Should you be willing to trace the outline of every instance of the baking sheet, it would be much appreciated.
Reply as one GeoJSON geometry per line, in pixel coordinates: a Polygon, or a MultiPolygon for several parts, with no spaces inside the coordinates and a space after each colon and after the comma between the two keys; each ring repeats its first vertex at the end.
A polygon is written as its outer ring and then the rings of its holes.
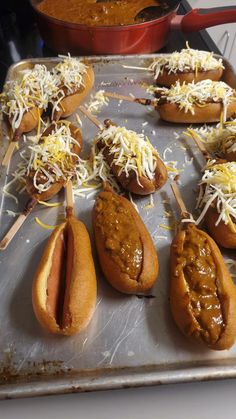
{"type": "MultiPolygon", "coordinates": [[[[149,209],[150,197],[133,198],[145,223],[151,234],[158,252],[160,267],[159,277],[149,295],[153,298],[124,295],[113,289],[105,280],[98,265],[94,245],[93,250],[96,266],[98,289],[97,305],[93,318],[86,330],[73,337],[51,336],[38,325],[32,309],[31,290],[33,277],[47,239],[51,233],[35,223],[36,215],[46,224],[58,224],[63,209],[39,207],[31,214],[7,249],[0,254],[0,391],[0,398],[8,398],[137,386],[230,377],[236,377],[236,344],[230,351],[214,352],[192,343],[182,336],[171,318],[168,300],[169,278],[169,247],[175,231],[166,229],[174,224],[174,219],[167,216],[172,210],[178,219],[177,208],[168,182],[164,188],[153,195],[154,207],[149,209]]],[[[203,159],[193,143],[178,140],[175,134],[180,134],[186,126],[161,122],[154,110],[135,104],[110,100],[109,106],[104,106],[97,116],[102,122],[107,116],[117,123],[140,132],[144,131],[169,166],[174,165],[180,172],[181,192],[189,210],[194,211],[196,196],[196,184],[200,177],[203,159]]],[[[144,71],[123,68],[122,64],[146,67],[155,54],[138,56],[94,57],[88,58],[93,62],[96,80],[92,94],[101,89],[142,97],[149,97],[142,85],[152,83],[152,76],[144,71]]],[[[6,211],[21,211],[28,197],[23,194],[19,197],[19,204],[1,193],[0,209],[1,208],[0,228],[1,238],[15,220],[6,211]]],[[[91,225],[91,212],[94,202],[95,195],[88,198],[75,198],[75,214],[86,224],[94,244],[91,225]]],[[[16,79],[22,69],[31,67],[38,62],[51,67],[57,63],[58,58],[24,60],[10,68],[7,79],[16,79]]],[[[80,113],[83,126],[84,150],[81,156],[86,156],[97,128],[80,113]]],[[[0,188],[11,179],[10,173],[14,171],[19,160],[19,154],[15,153],[8,169],[1,168],[0,188]]],[[[236,87],[236,78],[229,63],[225,61],[226,66],[225,79],[231,86],[236,87]]],[[[1,130],[1,157],[8,144],[4,124],[1,130]]],[[[63,191],[55,200],[65,200],[63,191]]],[[[170,180],[177,172],[169,172],[170,180]]],[[[75,116],[69,118],[76,123],[75,116]]]]}

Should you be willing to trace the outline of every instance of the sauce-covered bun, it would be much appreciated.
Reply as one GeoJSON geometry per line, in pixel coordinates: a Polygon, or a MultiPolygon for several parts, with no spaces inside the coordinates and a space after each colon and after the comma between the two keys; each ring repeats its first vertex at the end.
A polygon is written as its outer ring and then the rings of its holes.
{"type": "Polygon", "coordinates": [[[153,243],[151,237],[139,215],[132,204],[125,198],[118,195],[108,189],[100,193],[97,198],[93,210],[93,224],[96,247],[101,268],[106,278],[114,288],[124,293],[133,294],[142,293],[150,289],[156,281],[158,273],[158,262],[157,253],[153,243]]]}
{"type": "Polygon", "coordinates": [[[236,337],[236,289],[219,249],[214,241],[204,232],[198,229],[192,224],[188,224],[185,228],[177,234],[171,245],[170,260],[171,271],[170,300],[171,309],[173,317],[177,325],[184,335],[192,339],[200,342],[212,349],[219,350],[229,349],[234,344],[236,337]]]}

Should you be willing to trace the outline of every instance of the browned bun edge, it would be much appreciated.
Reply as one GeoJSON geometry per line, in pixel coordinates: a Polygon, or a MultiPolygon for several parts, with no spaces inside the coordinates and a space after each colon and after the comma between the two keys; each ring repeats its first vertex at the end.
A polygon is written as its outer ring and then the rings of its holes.
{"type": "Polygon", "coordinates": [[[180,84],[187,83],[196,82],[196,83],[203,80],[210,79],[213,81],[219,81],[221,78],[223,74],[223,70],[224,69],[220,68],[218,69],[205,71],[201,71],[193,72],[195,71],[183,72],[178,72],[174,73],[172,72],[168,75],[168,70],[164,69],[163,73],[158,76],[155,80],[156,83],[163,86],[169,87],[177,82],[178,80],[180,84]]]}
{"type": "MultiPolygon", "coordinates": [[[[219,215],[217,211],[214,207],[210,207],[207,212],[205,216],[205,222],[208,230],[213,239],[217,242],[217,244],[225,248],[234,249],[236,248],[236,233],[232,232],[229,225],[226,225],[222,220],[216,227],[217,218],[218,220],[219,215]]],[[[236,229],[236,225],[234,224],[235,225],[235,229],[236,229]]]]}
{"type": "Polygon", "coordinates": [[[90,64],[89,66],[88,64],[86,72],[84,75],[84,89],[80,92],[75,93],[67,96],[61,101],[60,106],[62,108],[62,112],[60,116],[61,118],[70,116],[70,115],[74,113],[77,108],[82,101],[88,95],[92,88],[94,84],[94,73],[93,68],[90,64]]]}
{"type": "MultiPolygon", "coordinates": [[[[132,294],[141,293],[150,289],[156,281],[158,274],[158,262],[157,253],[150,235],[138,213],[130,202],[126,198],[118,196],[123,207],[124,205],[132,216],[135,226],[138,230],[143,248],[143,265],[138,280],[132,280],[127,273],[123,273],[118,265],[110,256],[105,247],[105,241],[100,229],[97,225],[96,218],[96,210],[94,205],[92,216],[96,247],[101,268],[106,278],[114,288],[123,293],[132,294]]],[[[112,192],[105,191],[100,193],[98,197],[111,196],[112,192]]]]}
{"type": "MultiPolygon", "coordinates": [[[[222,306],[224,320],[226,325],[220,337],[217,342],[208,345],[211,349],[218,350],[228,349],[234,344],[236,336],[236,323],[235,319],[236,301],[236,289],[228,270],[225,265],[221,252],[216,244],[205,232],[201,231],[201,233],[207,240],[212,252],[218,275],[218,281],[217,286],[219,291],[220,299],[222,306]]],[[[170,301],[171,311],[175,322],[184,335],[192,339],[198,340],[200,342],[206,344],[201,338],[201,336],[190,337],[187,332],[192,324],[194,326],[195,319],[188,308],[189,303],[188,288],[185,282],[184,275],[182,269],[180,275],[176,275],[176,268],[178,264],[178,256],[176,251],[176,247],[180,253],[183,248],[183,245],[185,237],[185,231],[182,231],[177,234],[172,243],[170,251],[170,265],[171,271],[170,294],[170,301]]]]}
{"type": "Polygon", "coordinates": [[[43,255],[37,269],[34,279],[32,289],[32,301],[35,314],[39,322],[43,328],[52,333],[67,335],[72,335],[80,331],[86,327],[91,319],[95,309],[97,288],[95,270],[93,261],[89,236],[87,231],[84,225],[73,217],[70,217],[68,221],[58,226],[51,235],[44,250],[43,255]],[[69,308],[71,316],[71,325],[63,329],[59,327],[55,320],[49,313],[46,306],[47,294],[47,279],[50,271],[52,260],[52,256],[56,240],[66,227],[68,222],[73,233],[74,241],[74,253],[70,292],[70,299],[69,308]]]}
{"type": "MultiPolygon", "coordinates": [[[[194,106],[195,113],[186,112],[182,109],[181,111],[177,104],[169,103],[165,103],[157,106],[158,111],[161,119],[165,121],[177,123],[207,123],[216,122],[220,121],[221,115],[223,111],[223,105],[220,103],[207,103],[204,107],[194,106]]],[[[228,104],[227,110],[227,119],[233,117],[236,113],[236,101],[228,104]]]]}

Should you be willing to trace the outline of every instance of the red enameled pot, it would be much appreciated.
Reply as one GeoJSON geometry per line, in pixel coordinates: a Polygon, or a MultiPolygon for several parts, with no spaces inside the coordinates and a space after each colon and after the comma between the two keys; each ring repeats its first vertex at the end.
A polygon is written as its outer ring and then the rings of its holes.
{"type": "Polygon", "coordinates": [[[168,41],[168,35],[171,30],[180,30],[184,32],[191,32],[198,31],[205,28],[231,22],[236,22],[236,7],[231,6],[214,9],[193,9],[184,16],[177,15],[178,6],[161,17],[147,22],[129,25],[119,26],[90,26],[70,23],[53,18],[40,12],[36,7],[40,0],[30,0],[36,12],[39,30],[42,37],[48,47],[58,53],[68,53],[84,55],[126,54],[147,53],[155,52],[161,49],[168,41]]]}

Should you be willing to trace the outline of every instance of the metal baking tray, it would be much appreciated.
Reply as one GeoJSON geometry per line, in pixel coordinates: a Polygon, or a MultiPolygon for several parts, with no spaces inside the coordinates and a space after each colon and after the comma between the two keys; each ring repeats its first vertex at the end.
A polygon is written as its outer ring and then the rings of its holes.
{"type": "MultiPolygon", "coordinates": [[[[97,306],[92,320],[86,330],[72,338],[50,335],[39,326],[33,313],[31,301],[31,288],[33,277],[47,239],[51,233],[35,223],[34,217],[38,216],[46,224],[57,224],[61,209],[38,207],[29,217],[7,249],[0,254],[0,399],[11,398],[140,386],[223,378],[236,377],[236,345],[229,351],[215,352],[189,342],[176,327],[171,317],[168,298],[169,282],[169,248],[175,232],[162,227],[173,225],[173,219],[166,215],[172,210],[178,219],[177,208],[168,182],[162,190],[153,194],[154,208],[148,208],[150,197],[133,198],[145,223],[151,234],[159,254],[160,270],[158,280],[150,293],[152,298],[124,295],[113,289],[104,279],[99,267],[94,246],[93,250],[96,266],[98,286],[97,306]]],[[[162,122],[154,110],[135,104],[110,100],[109,106],[104,106],[97,117],[102,121],[108,117],[119,124],[141,132],[143,129],[166,162],[175,161],[180,172],[181,192],[189,210],[194,211],[196,196],[196,187],[204,161],[193,143],[179,140],[175,137],[186,127],[162,122]]],[[[148,97],[142,83],[152,84],[152,75],[142,70],[125,69],[122,64],[146,67],[155,55],[97,57],[88,58],[94,65],[96,80],[93,92],[101,89],[141,97],[148,97]]],[[[21,211],[27,198],[23,193],[19,198],[19,203],[1,193],[0,204],[1,238],[15,220],[5,210],[21,211]]],[[[75,213],[86,225],[94,242],[91,224],[91,212],[95,196],[88,199],[76,197],[75,202],[75,213]]],[[[57,58],[23,60],[10,68],[7,79],[16,79],[20,71],[39,62],[51,67],[57,63],[57,58]]],[[[98,129],[81,114],[85,156],[90,144],[98,129]]],[[[10,174],[15,168],[20,155],[16,152],[8,169],[1,168],[0,189],[10,178],[10,174]]],[[[236,87],[236,77],[230,64],[224,59],[226,68],[224,78],[230,85],[236,87]]],[[[7,145],[4,123],[1,127],[1,157],[7,145]]],[[[63,191],[57,199],[64,200],[63,191]]],[[[177,174],[170,171],[170,178],[177,174]]]]}

